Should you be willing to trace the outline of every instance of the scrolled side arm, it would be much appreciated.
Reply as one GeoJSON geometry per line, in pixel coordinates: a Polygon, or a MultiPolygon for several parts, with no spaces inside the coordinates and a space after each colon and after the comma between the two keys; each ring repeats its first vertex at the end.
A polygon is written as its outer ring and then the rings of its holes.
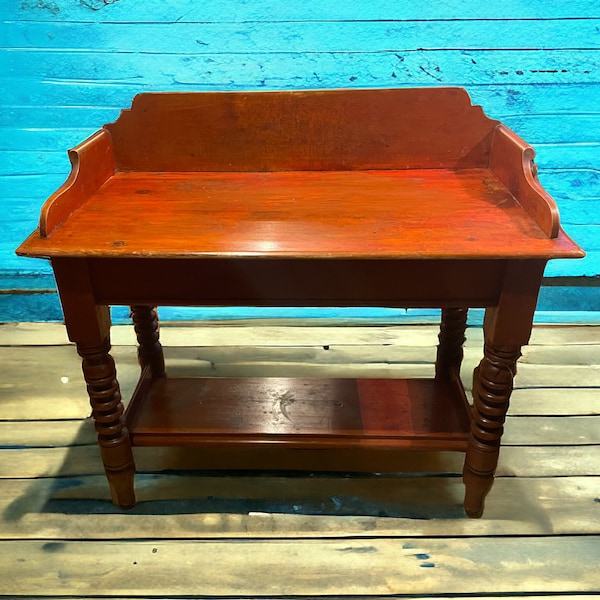
{"type": "Polygon", "coordinates": [[[519,203],[535,220],[546,235],[552,239],[558,237],[560,229],[560,220],[558,208],[552,197],[546,192],[537,179],[537,166],[534,161],[535,151],[515,133],[504,125],[500,123],[495,129],[492,141],[490,160],[490,167],[519,203]]]}
{"type": "Polygon", "coordinates": [[[46,238],[72,213],[88,199],[115,171],[115,164],[112,141],[110,134],[106,129],[101,129],[74,148],[68,151],[69,159],[72,166],[70,174],[64,184],[48,198],[42,208],[39,223],[40,237],[46,238]]]}

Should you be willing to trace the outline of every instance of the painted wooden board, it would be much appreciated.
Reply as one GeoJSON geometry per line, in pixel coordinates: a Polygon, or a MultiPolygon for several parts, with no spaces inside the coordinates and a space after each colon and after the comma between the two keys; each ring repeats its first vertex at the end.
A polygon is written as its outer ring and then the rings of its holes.
{"type": "MultiPolygon", "coordinates": [[[[438,1],[422,6],[390,2],[343,5],[329,0],[316,9],[311,4],[283,5],[279,2],[222,2],[201,9],[190,0],[131,8],[121,1],[87,0],[80,5],[28,0],[0,7],[5,17],[2,78],[7,82],[0,125],[0,149],[9,151],[0,163],[0,183],[5,198],[15,199],[0,246],[0,272],[49,272],[41,261],[24,261],[13,256],[13,248],[34,228],[40,204],[64,180],[69,168],[64,150],[88,136],[104,122],[113,120],[137,92],[155,90],[273,89],[463,84],[492,117],[499,117],[537,147],[541,182],[558,201],[568,232],[589,252],[585,260],[551,262],[548,276],[597,275],[600,271],[596,202],[580,205],[579,199],[599,199],[599,179],[594,159],[598,137],[597,7],[593,0],[571,6],[535,2],[524,4],[515,0],[489,6],[470,0],[449,4],[438,1]]],[[[27,302],[31,315],[43,315],[50,309],[27,302]]]]}
{"type": "Polygon", "coordinates": [[[7,30],[5,42],[8,47],[23,49],[69,50],[102,48],[103,53],[137,52],[141,46],[151,54],[177,54],[230,53],[234,47],[237,53],[296,52],[372,52],[407,51],[415,48],[430,49],[489,50],[530,49],[534,39],[536,47],[559,49],[580,47],[573,42],[578,39],[586,41],[585,48],[600,48],[597,29],[600,25],[600,18],[582,19],[511,19],[510,26],[490,28],[488,20],[400,20],[340,21],[333,28],[331,22],[321,20],[256,22],[236,23],[177,22],[165,23],[137,23],[133,37],[130,23],[82,22],[56,22],[52,28],[54,36],[48,37],[48,24],[41,22],[15,22],[7,30]]]}
{"type": "MultiPolygon", "coordinates": [[[[568,168],[572,169],[589,168],[594,168],[596,164],[595,158],[600,150],[600,144],[597,142],[574,142],[570,141],[565,143],[550,143],[536,144],[536,161],[540,167],[544,170],[542,177],[552,169],[568,168]]],[[[568,206],[563,199],[560,208],[565,210],[567,214],[572,214],[573,210],[568,208],[568,206]]],[[[577,192],[577,197],[581,197],[581,192],[586,190],[581,190],[577,192]]]]}
{"type": "Polygon", "coordinates": [[[600,201],[598,197],[590,197],[592,198],[568,199],[561,200],[561,205],[565,207],[565,211],[569,216],[571,223],[584,225],[588,223],[594,223],[598,221],[598,211],[599,213],[598,202],[600,201]]]}
{"type": "MultiPolygon", "coordinates": [[[[538,143],[557,144],[572,142],[595,144],[600,140],[597,131],[585,131],[587,127],[597,127],[598,115],[593,114],[571,115],[565,120],[564,127],[557,128],[557,122],[560,118],[558,114],[548,115],[508,115],[502,117],[502,121],[510,128],[520,133],[518,134],[535,148],[538,143]]],[[[544,175],[550,168],[546,163],[540,162],[540,180],[544,184],[544,175]]],[[[563,160],[562,167],[574,167],[563,160]]]]}
{"type": "MultiPolygon", "coordinates": [[[[471,87],[481,84],[572,84],[599,83],[595,56],[587,49],[556,50],[552,49],[521,52],[519,65],[515,65],[515,50],[415,50],[392,52],[365,51],[359,52],[284,52],[226,54],[210,53],[188,55],[154,54],[151,62],[143,54],[111,53],[76,51],[56,53],[33,50],[8,54],[0,49],[0,60],[8,61],[7,75],[37,80],[41,73],[52,81],[85,79],[92,71],[98,84],[112,84],[118,81],[165,88],[174,86],[199,85],[208,88],[248,89],[294,87],[298,88],[383,87],[443,85],[460,85],[471,87]]],[[[73,120],[57,122],[56,126],[73,126],[73,120]]],[[[17,108],[12,116],[19,121],[17,108]]]]}
{"type": "Polygon", "coordinates": [[[136,482],[138,503],[134,509],[124,511],[111,505],[104,476],[49,478],[33,480],[0,480],[0,539],[69,539],[73,540],[128,539],[188,539],[191,533],[198,538],[350,537],[461,536],[559,535],[600,533],[600,507],[597,501],[600,477],[498,478],[486,502],[486,512],[481,520],[464,519],[462,509],[464,487],[460,477],[326,476],[313,477],[181,475],[137,475],[136,482]]]}
{"type": "Polygon", "coordinates": [[[442,0],[434,0],[422,6],[394,2],[389,0],[374,3],[341,5],[335,0],[323,0],[318,6],[283,3],[279,0],[269,0],[257,4],[249,0],[222,0],[209,12],[192,0],[166,0],[156,4],[151,2],[132,12],[127,4],[102,0],[88,0],[80,4],[49,2],[40,4],[38,0],[24,0],[16,4],[6,3],[0,13],[5,19],[29,21],[55,21],[128,22],[137,23],[162,21],[169,22],[225,22],[272,21],[274,10],[281,20],[289,21],[298,20],[382,20],[481,19],[537,19],[542,15],[547,19],[576,18],[591,18],[600,16],[600,11],[595,0],[583,0],[573,5],[548,3],[543,0],[532,0],[525,5],[519,0],[507,0],[501,4],[482,4],[476,0],[464,0],[450,5],[442,0]]]}
{"type": "MultiPolygon", "coordinates": [[[[467,85],[474,104],[480,104],[490,116],[501,119],[512,116],[538,119],[542,116],[560,118],[576,117],[590,112],[597,96],[597,83],[566,84],[559,81],[551,83],[531,85],[526,83],[482,83],[476,86],[467,85]]],[[[108,108],[118,110],[129,105],[133,96],[142,90],[135,82],[119,81],[98,86],[93,80],[74,81],[70,84],[42,79],[23,79],[17,74],[13,81],[15,85],[5,90],[3,101],[10,106],[31,106],[33,110],[43,111],[45,107],[79,107],[80,111],[85,109],[91,112],[108,108]]],[[[6,135],[0,142],[0,150],[43,151],[64,155],[64,150],[72,143],[85,139],[87,131],[75,122],[66,129],[20,130],[6,122],[6,135]]],[[[577,154],[569,153],[562,156],[560,167],[577,167],[571,160],[577,154]]],[[[538,159],[540,166],[551,166],[538,159]]],[[[536,143],[536,149],[541,151],[541,145],[536,143]]],[[[547,134],[557,135],[554,129],[547,134]]],[[[199,89],[210,89],[200,84],[199,89]]],[[[99,126],[101,122],[95,122],[94,126],[99,126]]],[[[280,84],[285,87],[285,80],[280,84]]]]}
{"type": "Polygon", "coordinates": [[[469,538],[341,540],[206,541],[202,540],[178,541],[163,540],[102,542],[24,541],[0,542],[0,574],[5,594],[36,594],[42,589],[46,595],[126,595],[159,596],[199,594],[211,596],[244,596],[396,594],[468,593],[557,592],[592,592],[600,588],[600,572],[596,567],[598,536],[505,538],[501,544],[494,538],[469,538]]]}

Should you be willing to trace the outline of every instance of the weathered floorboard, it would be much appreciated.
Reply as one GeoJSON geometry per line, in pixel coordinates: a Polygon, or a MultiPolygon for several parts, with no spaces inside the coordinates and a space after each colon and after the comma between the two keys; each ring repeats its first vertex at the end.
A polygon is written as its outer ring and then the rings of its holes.
{"type": "Polygon", "coordinates": [[[0,574],[5,594],[36,594],[42,589],[46,595],[111,595],[162,596],[167,595],[238,596],[327,595],[434,594],[442,589],[448,594],[478,592],[491,587],[490,572],[502,575],[494,577],[493,590],[496,594],[535,592],[592,592],[600,589],[600,572],[597,568],[598,536],[505,538],[500,545],[495,538],[462,538],[338,540],[314,540],[209,541],[200,539],[187,541],[154,540],[150,541],[20,541],[0,542],[0,574]]]}
{"type": "Polygon", "coordinates": [[[464,488],[460,477],[337,476],[241,475],[182,474],[137,475],[138,506],[128,512],[115,508],[110,501],[104,475],[73,477],[0,480],[0,539],[160,539],[220,538],[335,537],[373,537],[436,536],[442,532],[446,536],[476,535],[482,536],[600,534],[599,508],[596,499],[600,483],[600,477],[499,477],[487,501],[485,519],[465,520],[461,506],[464,488]],[[90,514],[102,515],[92,520],[90,514]]]}
{"type": "MultiPolygon", "coordinates": [[[[493,595],[495,599],[552,594],[552,600],[586,597],[600,589],[597,561],[600,544],[600,382],[598,378],[600,327],[536,327],[519,368],[495,481],[482,519],[466,519],[463,512],[462,453],[409,452],[399,460],[396,474],[193,471],[202,455],[180,448],[136,448],[138,505],[126,512],[112,505],[97,446],[78,358],[59,325],[0,326],[0,358],[6,367],[0,387],[0,597],[76,598],[175,597],[347,596],[376,598],[396,594],[410,596],[493,595]]],[[[162,328],[171,373],[237,374],[302,372],[323,375],[334,373],[402,375],[431,373],[438,327],[303,327],[255,323],[243,325],[162,328]]],[[[114,351],[125,395],[129,394],[139,373],[131,328],[114,328],[114,351]]],[[[471,370],[481,354],[481,330],[470,327],[463,374],[468,389],[471,370]]]]}
{"type": "MultiPolygon", "coordinates": [[[[273,324],[265,320],[240,323],[233,322],[215,323],[191,323],[185,324],[163,323],[161,327],[161,338],[165,346],[213,346],[217,347],[247,345],[266,346],[293,346],[333,344],[378,344],[393,343],[404,346],[428,346],[437,343],[438,327],[430,325],[359,325],[332,323],[316,325],[314,321],[302,324],[295,321],[273,324]]],[[[64,326],[59,323],[2,323],[0,327],[0,346],[17,346],[61,345],[68,343],[64,326]]],[[[600,328],[596,326],[578,326],[548,325],[533,327],[529,348],[536,345],[562,346],[577,345],[600,345],[600,328]]],[[[135,345],[135,335],[131,327],[126,325],[116,325],[111,330],[112,345],[135,345]]],[[[482,331],[477,327],[467,328],[467,343],[481,344],[483,340],[482,331]]]]}
{"type": "MultiPolygon", "coordinates": [[[[172,371],[194,375],[286,375],[299,374],[323,376],[334,372],[339,375],[398,376],[432,374],[437,328],[428,326],[400,327],[302,327],[266,326],[255,323],[249,326],[238,326],[162,327],[162,336],[172,371]],[[193,349],[184,347],[192,344],[201,346],[193,349]]],[[[0,419],[74,419],[88,417],[89,409],[78,359],[74,347],[67,345],[63,327],[57,324],[35,325],[30,324],[14,325],[0,325],[0,356],[5,367],[0,393],[0,419]],[[48,366],[33,378],[28,374],[42,362],[48,366]],[[19,339],[22,345],[18,353],[9,345],[19,339]]],[[[534,328],[531,345],[525,348],[516,381],[511,410],[512,415],[580,415],[599,414],[597,399],[600,385],[598,349],[600,345],[599,327],[568,328],[551,326],[534,328]]],[[[113,329],[114,350],[124,397],[128,398],[137,380],[138,370],[132,328],[120,326],[113,329]]],[[[462,377],[466,388],[471,389],[471,371],[481,356],[481,329],[469,328],[462,377]]]]}
{"type": "MultiPolygon", "coordinates": [[[[502,448],[497,472],[498,476],[518,476],[522,477],[584,475],[600,475],[600,446],[583,446],[553,446],[506,446],[502,448]]],[[[104,473],[96,445],[85,445],[72,447],[0,449],[0,478],[32,478],[62,476],[77,476],[104,473]]],[[[194,453],[181,448],[153,448],[139,447],[134,450],[138,472],[153,472],[196,469],[199,463],[194,453]]],[[[398,472],[443,472],[459,474],[462,469],[464,458],[460,453],[411,452],[398,463],[398,472]]]]}

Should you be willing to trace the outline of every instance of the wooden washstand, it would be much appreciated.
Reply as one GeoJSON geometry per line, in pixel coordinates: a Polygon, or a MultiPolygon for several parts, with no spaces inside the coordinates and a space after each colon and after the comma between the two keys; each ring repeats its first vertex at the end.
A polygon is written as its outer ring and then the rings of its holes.
{"type": "Polygon", "coordinates": [[[399,454],[410,449],[464,451],[465,513],[479,518],[494,477],[505,418],[521,347],[528,342],[544,267],[549,259],[582,257],[585,253],[561,230],[557,206],[536,179],[533,149],[504,125],[487,117],[460,88],[140,94],[120,117],[69,152],[73,172],[43,206],[39,228],[17,249],[19,255],[51,259],[69,336],[81,356],[102,455],[114,503],[123,508],[135,505],[133,445],[197,446],[202,468],[394,471],[399,454]],[[435,379],[167,379],[158,332],[157,305],[440,307],[442,315],[435,379]],[[130,304],[139,345],[141,379],[126,412],[123,407],[109,340],[111,304],[130,304]],[[485,307],[483,359],[474,374],[473,405],[469,404],[459,376],[468,307],[485,307]]]}

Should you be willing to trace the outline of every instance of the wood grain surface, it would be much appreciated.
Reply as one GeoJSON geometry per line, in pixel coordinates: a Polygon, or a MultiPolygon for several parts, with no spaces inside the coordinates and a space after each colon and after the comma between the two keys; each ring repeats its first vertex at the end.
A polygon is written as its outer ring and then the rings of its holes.
{"type": "Polygon", "coordinates": [[[38,256],[208,257],[279,256],[333,258],[365,257],[414,259],[425,258],[490,258],[577,257],[580,253],[562,233],[556,240],[549,240],[536,223],[488,169],[428,170],[250,173],[246,174],[178,173],[117,173],[95,193],[47,240],[29,239],[19,252],[38,256]]]}

